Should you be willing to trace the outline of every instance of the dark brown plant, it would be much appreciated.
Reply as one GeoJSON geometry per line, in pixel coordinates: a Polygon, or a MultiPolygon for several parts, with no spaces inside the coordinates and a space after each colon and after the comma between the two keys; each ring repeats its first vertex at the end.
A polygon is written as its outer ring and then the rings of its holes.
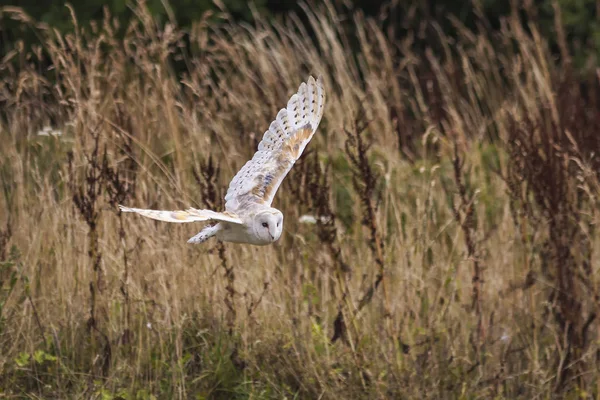
{"type": "Polygon", "coordinates": [[[590,285],[592,248],[588,234],[595,229],[593,220],[586,217],[597,205],[577,182],[598,181],[598,157],[593,156],[600,153],[600,140],[597,133],[600,128],[600,108],[592,96],[600,90],[597,80],[591,81],[589,87],[580,87],[569,74],[554,80],[557,87],[556,105],[543,102],[533,115],[521,108],[520,117],[512,119],[505,145],[509,153],[508,176],[508,188],[512,198],[522,206],[531,225],[541,222],[548,232],[541,253],[541,269],[546,278],[554,284],[548,291],[548,303],[560,333],[559,337],[566,339],[555,360],[558,371],[554,388],[559,391],[566,387],[572,378],[585,369],[584,353],[589,344],[589,329],[597,314],[598,295],[590,285]],[[584,175],[582,169],[586,165],[596,173],[584,175]],[[590,297],[596,299],[593,306],[583,300],[590,297]],[[529,204],[529,197],[535,202],[535,208],[529,204]]]}
{"type": "Polygon", "coordinates": [[[353,186],[360,199],[362,210],[361,223],[369,232],[369,239],[368,243],[374,258],[377,269],[373,283],[369,285],[365,293],[361,298],[357,307],[357,313],[370,303],[376,290],[383,282],[386,313],[389,313],[388,296],[384,281],[385,274],[384,245],[378,225],[377,214],[380,199],[380,195],[376,190],[379,177],[373,170],[369,161],[369,150],[372,144],[366,137],[366,132],[370,122],[366,117],[365,110],[361,109],[349,128],[343,128],[346,136],[345,151],[352,167],[352,180],[353,186]]]}

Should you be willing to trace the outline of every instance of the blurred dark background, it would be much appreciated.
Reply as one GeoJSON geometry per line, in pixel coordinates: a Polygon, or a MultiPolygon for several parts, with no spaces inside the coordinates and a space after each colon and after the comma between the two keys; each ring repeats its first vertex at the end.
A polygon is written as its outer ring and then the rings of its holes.
{"type": "MultiPolygon", "coordinates": [[[[449,21],[453,18],[471,29],[476,29],[480,23],[487,29],[499,29],[501,19],[514,11],[523,19],[534,19],[540,30],[549,40],[551,45],[558,55],[555,37],[555,9],[560,10],[564,30],[576,63],[579,67],[597,65],[596,56],[600,49],[600,26],[598,18],[600,11],[600,0],[424,0],[331,0],[333,7],[349,10],[361,10],[366,15],[378,18],[383,26],[394,28],[390,31],[400,39],[408,31],[418,32],[430,22],[437,22],[450,37],[454,34],[454,25],[449,21]]],[[[178,26],[185,29],[201,18],[206,11],[219,9],[218,4],[225,7],[235,20],[252,23],[254,12],[268,20],[279,18],[290,12],[297,12],[302,17],[301,5],[298,1],[255,0],[251,3],[243,0],[187,0],[147,0],[146,4],[158,21],[168,21],[170,8],[178,26]]],[[[20,7],[36,21],[44,22],[64,32],[73,29],[69,10],[63,0],[0,0],[0,7],[20,7]]],[[[110,14],[121,22],[121,26],[126,26],[127,22],[133,15],[131,0],[73,0],[68,2],[74,9],[81,26],[103,18],[105,6],[110,10],[110,14]]],[[[6,12],[0,12],[0,51],[8,52],[20,39],[29,44],[36,41],[35,33],[22,24],[12,20],[6,12]]],[[[308,0],[308,8],[318,3],[308,0]]]]}

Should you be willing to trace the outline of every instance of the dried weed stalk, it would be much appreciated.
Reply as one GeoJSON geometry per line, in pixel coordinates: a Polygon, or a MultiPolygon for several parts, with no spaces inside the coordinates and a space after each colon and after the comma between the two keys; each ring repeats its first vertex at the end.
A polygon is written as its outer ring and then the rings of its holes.
{"type": "Polygon", "coordinates": [[[102,256],[99,246],[99,238],[98,225],[100,217],[100,204],[104,189],[106,174],[107,153],[105,147],[103,154],[101,146],[101,132],[98,126],[88,130],[90,146],[85,142],[85,135],[81,136],[82,146],[82,151],[85,162],[83,169],[83,179],[79,178],[79,173],[75,170],[73,153],[69,152],[68,157],[69,173],[70,179],[69,184],[74,204],[85,221],[88,227],[88,233],[89,247],[88,254],[91,261],[94,277],[89,285],[90,295],[90,309],[87,324],[89,330],[97,332],[104,342],[101,358],[101,370],[102,376],[108,376],[112,354],[111,344],[107,332],[108,326],[106,304],[99,300],[105,289],[104,272],[102,266],[102,256]]]}
{"type": "Polygon", "coordinates": [[[367,156],[371,145],[365,137],[365,133],[369,124],[366,118],[365,110],[361,109],[350,128],[343,128],[346,136],[345,151],[352,167],[352,178],[353,186],[360,198],[363,213],[361,221],[362,225],[368,229],[370,234],[369,245],[377,266],[377,273],[373,282],[359,301],[356,312],[359,313],[366,305],[370,303],[376,290],[383,283],[386,313],[389,317],[389,302],[384,280],[385,275],[384,244],[377,222],[377,212],[379,204],[379,195],[376,191],[376,187],[379,177],[372,169],[367,156]]]}
{"type": "Polygon", "coordinates": [[[318,153],[314,153],[313,157],[306,158],[306,187],[307,203],[310,204],[311,212],[316,216],[317,232],[320,242],[324,245],[334,261],[335,274],[341,295],[338,301],[338,312],[334,321],[334,332],[330,341],[334,343],[339,339],[348,340],[344,315],[345,304],[349,304],[349,290],[348,283],[351,273],[351,268],[343,259],[341,247],[339,242],[336,224],[336,215],[331,206],[330,194],[331,190],[329,179],[329,163],[324,171],[321,167],[318,153]]]}
{"type": "MultiPolygon", "coordinates": [[[[130,135],[126,135],[121,129],[117,129],[117,134],[120,140],[119,154],[125,159],[116,167],[109,166],[106,156],[103,163],[107,200],[113,210],[118,210],[118,204],[126,204],[128,199],[134,196],[136,183],[138,165],[134,159],[133,146],[133,139],[130,135]]],[[[119,223],[118,232],[121,243],[123,254],[123,274],[121,278],[120,290],[125,304],[125,314],[126,326],[122,334],[121,343],[125,344],[130,343],[132,337],[131,328],[131,302],[129,290],[129,262],[128,255],[130,251],[126,247],[126,232],[123,218],[123,214],[119,209],[118,214],[119,223]]],[[[131,131],[126,124],[120,123],[119,126],[123,126],[127,131],[131,131]]]]}
{"type": "Polygon", "coordinates": [[[265,281],[261,292],[257,299],[254,299],[250,293],[246,292],[242,295],[246,300],[246,312],[248,317],[251,318],[254,312],[258,307],[261,303],[265,295],[269,288],[270,283],[267,281],[265,281]]]}
{"type": "Polygon", "coordinates": [[[485,329],[483,325],[482,296],[483,273],[484,267],[481,260],[480,252],[477,245],[476,236],[477,228],[475,204],[476,193],[469,189],[465,183],[466,175],[465,170],[465,160],[460,155],[459,147],[456,136],[452,136],[453,146],[453,175],[455,188],[451,189],[442,181],[443,186],[450,201],[450,206],[456,222],[460,227],[463,233],[467,254],[467,259],[471,261],[473,266],[472,275],[472,287],[471,308],[475,315],[477,320],[476,337],[475,346],[478,354],[485,339],[485,329]],[[458,203],[455,202],[455,194],[458,198],[458,203]]]}
{"type": "MultiPolygon", "coordinates": [[[[113,166],[105,141],[102,137],[107,134],[98,126],[89,130],[80,136],[81,153],[85,162],[83,166],[83,176],[75,169],[73,152],[68,152],[69,186],[74,204],[88,226],[89,254],[95,278],[90,283],[90,314],[87,322],[88,330],[98,333],[104,342],[101,360],[101,368],[102,376],[108,376],[112,355],[112,350],[108,332],[108,305],[103,296],[106,288],[105,275],[102,264],[102,255],[99,245],[98,225],[100,221],[102,202],[107,201],[113,210],[117,210],[117,205],[125,203],[134,194],[137,167],[132,150],[133,143],[131,136],[124,135],[122,131],[118,136],[120,140],[119,154],[125,159],[118,165],[113,166]]],[[[129,271],[128,252],[125,248],[125,232],[122,213],[118,211],[119,223],[118,233],[123,247],[123,263],[124,269],[120,289],[125,302],[126,326],[121,337],[121,343],[129,343],[131,338],[131,303],[128,289],[129,271]]]]}
{"type": "Polygon", "coordinates": [[[2,186],[2,191],[6,204],[6,227],[0,230],[0,261],[5,260],[8,255],[8,244],[13,235],[12,213],[14,200],[14,196],[13,179],[10,173],[3,168],[0,168],[0,182],[2,186]]]}
{"type": "Polygon", "coordinates": [[[4,260],[7,258],[8,248],[8,244],[12,236],[12,226],[10,222],[10,217],[6,224],[6,227],[1,230],[0,231],[0,260],[4,260]]]}
{"type": "MultiPolygon", "coordinates": [[[[217,209],[222,208],[223,198],[218,180],[220,173],[220,168],[215,163],[211,155],[207,161],[200,161],[198,169],[194,167],[193,172],[195,179],[201,190],[201,198],[204,205],[209,209],[217,209]]],[[[219,258],[221,262],[221,267],[224,271],[227,282],[226,287],[226,294],[224,300],[227,309],[227,313],[226,317],[229,335],[233,335],[237,315],[235,301],[236,294],[235,285],[235,273],[234,266],[229,264],[227,259],[226,250],[223,242],[219,241],[216,245],[219,258]]]]}
{"type": "MultiPolygon", "coordinates": [[[[595,223],[591,210],[598,206],[595,200],[597,192],[591,190],[585,191],[580,183],[597,182],[600,163],[597,156],[600,152],[600,140],[597,133],[600,129],[600,110],[598,102],[589,102],[600,89],[596,79],[587,90],[579,86],[567,75],[555,80],[557,88],[555,104],[543,104],[535,114],[520,109],[520,116],[512,118],[505,144],[509,154],[507,181],[514,182],[508,190],[514,201],[526,204],[528,196],[532,198],[536,205],[523,207],[530,210],[527,215],[532,215],[529,225],[541,220],[547,229],[547,237],[543,243],[541,255],[541,269],[546,279],[554,283],[548,294],[548,302],[559,330],[555,390],[561,391],[572,378],[578,379],[580,384],[585,384],[580,378],[586,364],[584,354],[589,342],[588,331],[598,312],[598,295],[591,285],[592,245],[590,241],[595,223]],[[587,302],[588,297],[596,299],[593,303],[587,302]],[[518,195],[522,190],[526,194],[518,195]]],[[[596,183],[586,187],[598,187],[596,183]]]]}

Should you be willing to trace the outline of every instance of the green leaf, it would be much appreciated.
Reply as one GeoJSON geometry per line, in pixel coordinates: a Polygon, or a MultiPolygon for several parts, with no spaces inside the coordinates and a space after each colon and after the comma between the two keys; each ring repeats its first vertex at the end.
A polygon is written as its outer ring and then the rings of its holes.
{"type": "Polygon", "coordinates": [[[100,398],[103,400],[113,400],[114,398],[114,397],[111,392],[106,389],[102,388],[100,391],[100,398]]]}
{"type": "Polygon", "coordinates": [[[17,358],[15,359],[15,363],[16,363],[18,367],[24,367],[28,365],[29,363],[30,358],[30,354],[29,353],[21,352],[17,358]]]}
{"type": "Polygon", "coordinates": [[[128,390],[124,389],[121,389],[116,393],[115,400],[132,400],[133,398],[131,394],[128,390]]]}
{"type": "Polygon", "coordinates": [[[36,350],[34,353],[33,357],[36,363],[39,364],[43,364],[44,360],[45,362],[45,358],[44,356],[45,354],[43,350],[36,350]]]}

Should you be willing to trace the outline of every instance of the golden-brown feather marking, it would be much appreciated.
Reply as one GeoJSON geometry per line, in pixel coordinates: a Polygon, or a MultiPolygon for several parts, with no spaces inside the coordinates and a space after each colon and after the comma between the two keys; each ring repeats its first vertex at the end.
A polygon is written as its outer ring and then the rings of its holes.
{"type": "Polygon", "coordinates": [[[300,85],[297,93],[291,96],[286,107],[279,111],[276,118],[265,132],[256,152],[250,161],[245,164],[232,179],[225,197],[227,209],[235,211],[243,210],[252,205],[252,203],[270,206],[277,191],[283,180],[314,134],[322,117],[325,100],[322,80],[309,77],[308,81],[300,85]]]}
{"type": "Polygon", "coordinates": [[[274,190],[280,183],[289,170],[292,164],[298,159],[301,154],[301,150],[302,144],[310,138],[313,132],[312,127],[308,125],[303,128],[299,129],[295,134],[289,137],[282,147],[277,158],[277,167],[267,174],[261,174],[256,177],[256,185],[252,188],[251,193],[258,198],[260,203],[263,203],[272,196],[274,190]]]}
{"type": "Polygon", "coordinates": [[[173,218],[180,220],[185,220],[187,219],[189,215],[187,212],[181,211],[173,211],[172,214],[173,218]]]}
{"type": "Polygon", "coordinates": [[[300,151],[302,144],[310,138],[313,131],[310,125],[308,125],[298,130],[293,136],[292,136],[286,141],[282,149],[283,153],[287,153],[294,161],[298,159],[300,155],[300,151]]]}

